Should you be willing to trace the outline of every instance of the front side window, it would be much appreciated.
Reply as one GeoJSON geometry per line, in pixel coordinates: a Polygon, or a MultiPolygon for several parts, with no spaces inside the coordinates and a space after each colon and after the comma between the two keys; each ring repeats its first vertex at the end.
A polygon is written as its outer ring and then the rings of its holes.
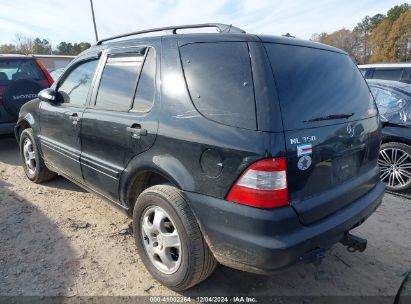
{"type": "Polygon", "coordinates": [[[121,111],[128,111],[131,107],[137,83],[138,78],[142,64],[143,56],[135,54],[126,54],[122,55],[117,55],[113,57],[109,57],[103,71],[96,101],[96,107],[112,110],[121,111]]]}
{"type": "Polygon", "coordinates": [[[64,103],[67,103],[75,105],[84,105],[86,104],[89,91],[98,62],[98,60],[92,60],[80,64],[72,70],[59,86],[58,90],[59,98],[62,98],[64,103]]]}

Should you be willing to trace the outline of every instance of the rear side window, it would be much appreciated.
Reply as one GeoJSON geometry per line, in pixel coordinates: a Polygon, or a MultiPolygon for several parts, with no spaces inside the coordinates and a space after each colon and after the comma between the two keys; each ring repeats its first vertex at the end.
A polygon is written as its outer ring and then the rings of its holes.
{"type": "Polygon", "coordinates": [[[138,83],[138,85],[133,105],[133,110],[140,112],[148,112],[151,108],[154,100],[155,92],[155,87],[156,65],[156,60],[155,51],[148,47],[147,52],[146,59],[144,63],[138,83]]]}
{"type": "Polygon", "coordinates": [[[184,45],[180,49],[182,63],[188,88],[193,102],[198,111],[208,119],[227,125],[237,127],[256,130],[256,121],[254,91],[248,48],[247,44],[242,42],[222,42],[220,43],[200,43],[184,45]]]}
{"type": "Polygon", "coordinates": [[[395,80],[401,80],[402,72],[403,74],[403,69],[375,69],[373,76],[373,79],[395,80]]]}
{"type": "Polygon", "coordinates": [[[284,126],[285,130],[293,130],[361,119],[377,115],[376,107],[366,83],[358,69],[349,56],[341,53],[312,48],[290,45],[285,45],[266,43],[266,47],[277,84],[284,126]],[[337,117],[344,116],[348,118],[340,119],[325,119],[329,117],[337,117]]]}
{"type": "Polygon", "coordinates": [[[102,74],[96,102],[96,106],[100,108],[119,111],[128,111],[131,107],[140,70],[142,64],[143,56],[136,54],[132,56],[128,54],[126,55],[120,55],[113,57],[109,57],[107,61],[102,74]]]}
{"type": "Polygon", "coordinates": [[[5,60],[0,60],[0,82],[4,82],[17,80],[21,79],[38,80],[46,80],[45,76],[39,67],[34,60],[28,59],[30,60],[24,59],[25,60],[19,59],[9,59],[5,60]]]}

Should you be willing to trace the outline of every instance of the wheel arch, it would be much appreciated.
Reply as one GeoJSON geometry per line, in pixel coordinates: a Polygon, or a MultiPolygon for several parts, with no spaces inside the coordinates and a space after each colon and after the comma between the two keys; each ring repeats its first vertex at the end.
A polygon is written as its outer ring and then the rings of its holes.
{"type": "Polygon", "coordinates": [[[119,193],[121,202],[132,212],[136,200],[140,193],[152,186],[162,184],[170,184],[181,190],[194,190],[194,182],[192,177],[188,170],[183,166],[179,160],[169,155],[155,155],[155,153],[149,153],[150,155],[143,153],[136,157],[131,161],[123,172],[120,181],[119,193]]]}
{"type": "Polygon", "coordinates": [[[29,128],[34,128],[32,127],[35,123],[35,121],[33,115],[29,113],[30,114],[26,114],[24,118],[20,119],[16,124],[15,131],[15,135],[18,142],[20,142],[20,135],[22,131],[29,128]]]}

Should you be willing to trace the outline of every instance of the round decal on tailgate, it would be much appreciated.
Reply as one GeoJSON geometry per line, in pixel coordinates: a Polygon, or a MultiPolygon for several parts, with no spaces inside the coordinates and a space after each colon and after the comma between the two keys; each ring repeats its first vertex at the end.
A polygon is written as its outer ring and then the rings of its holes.
{"type": "Polygon", "coordinates": [[[298,168],[303,171],[307,169],[311,166],[312,162],[312,160],[310,156],[306,155],[300,158],[298,162],[298,168]]]}

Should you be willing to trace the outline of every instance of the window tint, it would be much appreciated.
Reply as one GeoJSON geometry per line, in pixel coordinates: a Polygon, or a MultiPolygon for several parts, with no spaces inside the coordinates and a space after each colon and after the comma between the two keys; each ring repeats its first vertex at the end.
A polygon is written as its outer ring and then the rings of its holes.
{"type": "Polygon", "coordinates": [[[275,77],[281,106],[284,128],[288,130],[302,129],[319,125],[333,124],[350,120],[356,120],[377,115],[376,107],[366,83],[358,69],[349,56],[341,53],[312,48],[289,45],[272,44],[268,43],[266,47],[275,77]],[[320,120],[331,115],[350,115],[349,119],[320,120]]]}
{"type": "Polygon", "coordinates": [[[99,60],[93,60],[82,63],[76,67],[70,73],[63,81],[59,86],[58,91],[60,98],[63,98],[64,103],[68,103],[76,105],[85,105],[90,87],[92,82],[95,70],[99,60]]]}
{"type": "Polygon", "coordinates": [[[184,45],[180,49],[182,62],[188,87],[192,100],[198,111],[208,118],[226,125],[250,129],[256,129],[256,122],[254,92],[248,48],[246,43],[238,42],[223,42],[221,43],[201,43],[184,45]]]}
{"type": "Polygon", "coordinates": [[[152,48],[148,48],[147,54],[138,83],[138,85],[133,105],[133,110],[141,112],[145,112],[149,111],[152,106],[154,98],[155,92],[155,86],[156,64],[156,59],[155,52],[152,48]]]}
{"type": "Polygon", "coordinates": [[[122,58],[121,54],[108,59],[103,71],[96,101],[96,106],[101,108],[122,111],[128,111],[131,107],[132,101],[135,91],[138,77],[141,67],[143,56],[135,54],[135,55],[125,54],[122,58]]]}
{"type": "Polygon", "coordinates": [[[9,59],[5,60],[0,60],[0,82],[2,82],[22,79],[39,80],[44,80],[46,79],[43,73],[39,67],[34,60],[30,59],[31,60],[23,59],[25,60],[19,59],[9,59]]]}
{"type": "Polygon", "coordinates": [[[392,70],[384,69],[375,69],[373,76],[373,79],[377,79],[394,80],[400,80],[402,75],[403,69],[390,69],[392,70]]]}

